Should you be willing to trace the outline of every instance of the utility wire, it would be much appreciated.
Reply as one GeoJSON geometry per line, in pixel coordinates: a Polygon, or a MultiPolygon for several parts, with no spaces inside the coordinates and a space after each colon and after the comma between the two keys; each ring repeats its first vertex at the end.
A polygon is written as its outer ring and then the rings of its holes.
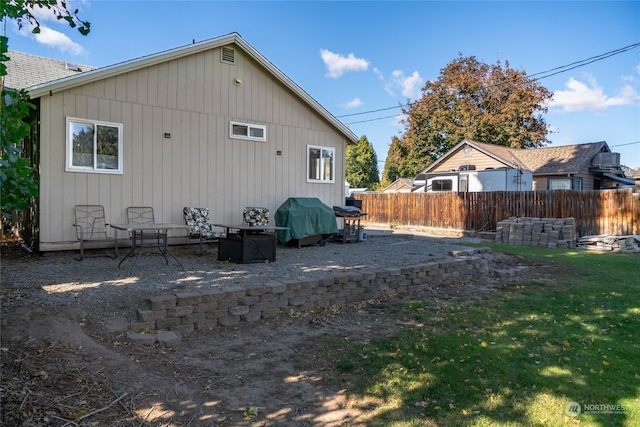
{"type": "Polygon", "coordinates": [[[611,147],[626,146],[631,145],[640,144],[640,141],[636,141],[634,142],[627,143],[621,144],[611,145],[611,147]]]}
{"type": "MultiPolygon", "coordinates": [[[[536,81],[569,71],[589,64],[600,61],[627,51],[640,47],[640,43],[635,43],[630,45],[582,60],[526,76],[528,78],[533,78],[534,76],[543,75],[539,77],[532,79],[536,81]]],[[[390,107],[345,115],[336,116],[337,118],[348,117],[367,114],[394,109],[406,107],[410,105],[410,103],[390,107]]],[[[360,121],[344,123],[347,125],[386,119],[394,116],[387,116],[383,117],[360,121]]]]}

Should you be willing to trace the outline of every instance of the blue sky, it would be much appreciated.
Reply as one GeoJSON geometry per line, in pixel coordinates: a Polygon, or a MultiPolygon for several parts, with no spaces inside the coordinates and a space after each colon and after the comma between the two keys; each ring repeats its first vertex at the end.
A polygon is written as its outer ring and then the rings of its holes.
{"type": "Polygon", "coordinates": [[[640,46],[602,59],[596,57],[640,43],[640,1],[529,2],[525,1],[474,2],[398,1],[320,1],[149,1],[67,0],[71,8],[78,8],[83,19],[91,22],[91,33],[86,37],[43,14],[40,20],[43,30],[39,36],[32,35],[28,29],[7,25],[10,49],[95,66],[105,66],[231,33],[236,32],[359,136],[365,135],[375,148],[382,172],[391,138],[404,130],[398,122],[401,104],[419,98],[424,82],[438,79],[440,70],[459,55],[472,56],[487,64],[503,63],[532,75],[572,64],[581,66],[539,80],[555,95],[545,119],[550,129],[549,139],[556,145],[606,141],[614,152],[621,152],[621,163],[633,168],[640,168],[640,46]],[[590,58],[596,60],[588,64],[581,62],[590,58]]]}

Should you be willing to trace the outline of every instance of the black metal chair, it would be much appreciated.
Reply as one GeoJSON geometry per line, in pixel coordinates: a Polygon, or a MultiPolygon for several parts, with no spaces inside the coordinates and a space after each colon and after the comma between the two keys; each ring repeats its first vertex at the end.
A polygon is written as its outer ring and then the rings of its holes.
{"type": "MultiPolygon", "coordinates": [[[[128,224],[154,224],[155,222],[154,211],[152,207],[142,206],[144,207],[129,207],[126,210],[128,224]]],[[[144,246],[143,237],[145,241],[153,241],[153,244],[158,246],[162,251],[167,243],[167,233],[158,231],[146,232],[142,233],[142,232],[137,231],[133,233],[133,242],[134,248],[137,244],[138,240],[140,240],[140,244],[144,246]]]]}
{"type": "Polygon", "coordinates": [[[115,257],[118,257],[118,245],[117,238],[114,231],[113,238],[108,233],[108,224],[106,221],[104,207],[101,205],[76,205],[74,208],[74,215],[75,221],[73,225],[76,231],[76,237],[80,244],[80,254],[79,261],[85,257],[86,244],[96,244],[113,243],[115,250],[115,257]]]}

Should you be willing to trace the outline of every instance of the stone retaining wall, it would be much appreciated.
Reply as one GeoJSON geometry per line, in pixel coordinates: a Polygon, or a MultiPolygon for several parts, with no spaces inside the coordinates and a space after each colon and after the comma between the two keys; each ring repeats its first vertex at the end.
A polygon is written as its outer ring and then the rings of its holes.
{"type": "Polygon", "coordinates": [[[489,247],[450,252],[454,259],[411,266],[350,273],[313,280],[291,280],[244,286],[218,288],[153,297],[148,300],[148,305],[137,310],[137,321],[129,325],[134,334],[142,331],[155,330],[174,331],[181,336],[187,335],[197,330],[205,330],[220,326],[231,326],[275,317],[283,313],[369,300],[385,296],[411,293],[425,288],[443,285],[476,283],[489,272],[488,260],[482,254],[491,252],[489,247]]]}
{"type": "Polygon", "coordinates": [[[553,248],[575,248],[577,237],[574,218],[567,218],[563,219],[553,218],[512,217],[498,222],[496,230],[495,241],[499,243],[528,246],[537,246],[553,248]]]}

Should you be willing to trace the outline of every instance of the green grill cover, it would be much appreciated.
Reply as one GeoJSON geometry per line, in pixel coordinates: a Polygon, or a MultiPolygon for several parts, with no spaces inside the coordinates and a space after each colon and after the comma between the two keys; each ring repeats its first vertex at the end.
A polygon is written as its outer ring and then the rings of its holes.
{"type": "Polygon", "coordinates": [[[321,234],[333,234],[338,232],[337,224],[334,212],[332,208],[324,204],[318,198],[303,198],[298,197],[287,199],[278,209],[275,214],[274,219],[277,226],[288,227],[290,230],[282,230],[278,231],[278,239],[280,243],[285,243],[294,239],[301,239],[310,236],[321,234]]]}

